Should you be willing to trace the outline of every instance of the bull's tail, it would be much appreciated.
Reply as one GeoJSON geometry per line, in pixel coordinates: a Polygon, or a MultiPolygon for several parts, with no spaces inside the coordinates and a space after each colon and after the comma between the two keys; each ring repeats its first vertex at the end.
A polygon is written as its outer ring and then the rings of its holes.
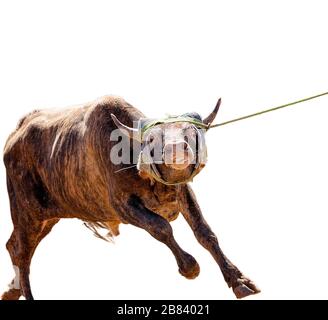
{"type": "Polygon", "coordinates": [[[114,233],[111,229],[108,224],[101,222],[96,222],[84,221],[84,226],[85,226],[90,230],[93,232],[94,236],[108,242],[114,243],[114,233]],[[102,231],[106,230],[107,233],[103,235],[104,232],[102,231]]]}

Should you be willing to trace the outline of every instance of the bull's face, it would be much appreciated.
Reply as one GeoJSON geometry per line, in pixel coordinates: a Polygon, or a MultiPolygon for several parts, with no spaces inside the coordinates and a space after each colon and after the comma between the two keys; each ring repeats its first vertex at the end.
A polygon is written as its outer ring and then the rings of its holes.
{"type": "Polygon", "coordinates": [[[212,113],[203,120],[199,114],[195,113],[188,113],[178,117],[172,117],[160,120],[142,119],[139,123],[139,129],[130,128],[121,123],[113,114],[112,117],[117,126],[126,134],[128,134],[131,138],[136,139],[141,143],[141,151],[139,156],[138,167],[141,176],[147,176],[165,184],[178,184],[190,181],[205,165],[207,157],[207,151],[205,141],[205,133],[209,126],[214,120],[219,108],[221,99],[219,100],[216,107],[212,113]]]}

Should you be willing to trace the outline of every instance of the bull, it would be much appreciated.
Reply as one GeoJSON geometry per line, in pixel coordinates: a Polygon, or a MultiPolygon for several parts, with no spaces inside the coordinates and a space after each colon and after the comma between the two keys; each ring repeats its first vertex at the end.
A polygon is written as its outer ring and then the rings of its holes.
{"type": "Polygon", "coordinates": [[[166,245],[172,252],[176,260],[180,274],[190,280],[198,276],[200,269],[195,259],[181,248],[174,237],[170,223],[181,213],[189,224],[200,244],[209,251],[219,266],[226,282],[238,299],[261,291],[224,255],[219,245],[217,238],[204,218],[193,192],[188,182],[201,171],[206,162],[205,132],[216,117],[220,104],[220,99],[211,114],[203,120],[198,113],[189,113],[179,117],[172,117],[163,121],[147,119],[141,112],[121,98],[113,96],[106,96],[93,102],[61,110],[36,110],[21,119],[15,131],[9,137],[4,148],[4,160],[7,176],[7,185],[12,220],[14,228],[6,247],[9,252],[15,272],[15,276],[6,292],[2,295],[2,299],[19,299],[21,295],[28,299],[33,299],[29,278],[31,259],[39,243],[61,218],[79,218],[100,237],[99,228],[106,228],[109,238],[119,235],[119,227],[121,223],[130,224],[147,231],[152,237],[166,245]],[[113,150],[117,149],[118,139],[113,139],[113,133],[118,131],[121,133],[129,148],[122,153],[129,155],[136,165],[127,167],[126,163],[113,160],[113,150]]]}

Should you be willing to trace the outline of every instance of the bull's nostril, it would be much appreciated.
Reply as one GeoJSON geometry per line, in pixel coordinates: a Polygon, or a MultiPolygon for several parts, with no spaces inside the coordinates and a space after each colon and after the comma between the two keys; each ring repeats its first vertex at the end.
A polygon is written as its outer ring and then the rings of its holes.
{"type": "Polygon", "coordinates": [[[188,145],[185,141],[184,145],[184,149],[185,151],[188,150],[188,145]]]}

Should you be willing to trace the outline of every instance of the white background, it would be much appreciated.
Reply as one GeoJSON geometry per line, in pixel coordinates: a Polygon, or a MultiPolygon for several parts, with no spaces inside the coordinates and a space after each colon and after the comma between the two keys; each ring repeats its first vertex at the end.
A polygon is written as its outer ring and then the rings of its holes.
{"type": "MultiPolygon", "coordinates": [[[[20,117],[35,108],[60,107],[86,102],[107,94],[118,94],[150,116],[163,116],[166,112],[175,114],[195,110],[205,116],[212,110],[219,95],[223,100],[217,122],[219,122],[328,90],[327,1],[55,1],[13,1],[1,1],[0,10],[1,54],[0,65],[0,142],[2,147],[20,117]]],[[[314,101],[209,131],[208,136],[209,164],[194,181],[193,185],[206,218],[216,233],[227,256],[262,289],[262,293],[249,299],[279,299],[327,298],[328,240],[327,228],[328,218],[328,171],[327,134],[328,98],[324,97],[314,101]]],[[[150,237],[145,231],[124,225],[115,245],[98,240],[77,220],[61,221],[40,245],[34,257],[31,272],[32,290],[36,299],[167,299],[234,299],[233,293],[227,287],[214,260],[195,240],[185,221],[180,217],[173,225],[176,238],[183,248],[195,256],[201,267],[201,275],[192,282],[180,276],[173,256],[165,246],[150,237]]],[[[0,164],[0,292],[5,289],[13,274],[5,244],[12,230],[5,180],[5,168],[0,164]]]]}

